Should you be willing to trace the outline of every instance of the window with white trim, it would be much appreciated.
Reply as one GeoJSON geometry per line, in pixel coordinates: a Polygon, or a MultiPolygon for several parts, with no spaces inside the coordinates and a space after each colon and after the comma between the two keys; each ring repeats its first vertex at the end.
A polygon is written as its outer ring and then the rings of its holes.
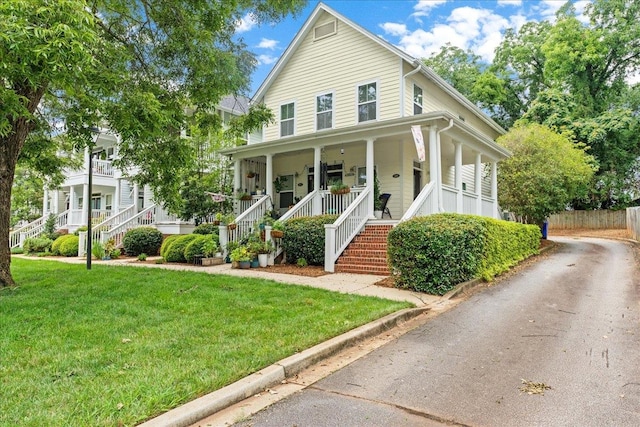
{"type": "Polygon", "coordinates": [[[413,89],[413,111],[414,115],[422,114],[423,110],[423,92],[422,88],[414,84],[413,89]]]}
{"type": "Polygon", "coordinates": [[[318,95],[316,98],[316,130],[330,129],[333,128],[333,93],[325,93],[327,94],[318,95]]]}
{"type": "Polygon", "coordinates": [[[358,122],[364,122],[374,120],[377,118],[377,86],[376,81],[358,86],[358,122]]]}
{"type": "Polygon", "coordinates": [[[293,135],[295,126],[295,103],[289,103],[281,105],[280,110],[280,135],[281,137],[293,135]]]}

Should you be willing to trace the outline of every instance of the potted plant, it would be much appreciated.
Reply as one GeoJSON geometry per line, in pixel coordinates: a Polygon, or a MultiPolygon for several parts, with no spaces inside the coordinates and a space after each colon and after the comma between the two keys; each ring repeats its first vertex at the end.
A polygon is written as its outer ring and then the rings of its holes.
{"type": "Polygon", "coordinates": [[[246,247],[242,246],[235,248],[231,253],[230,258],[232,262],[237,262],[240,269],[246,269],[250,268],[250,263],[252,255],[246,247]]]}
{"type": "Polygon", "coordinates": [[[230,255],[232,252],[240,246],[237,242],[233,241],[228,241],[226,245],[226,253],[227,253],[225,261],[226,263],[230,263],[231,262],[230,255]]]}
{"type": "Polygon", "coordinates": [[[276,220],[272,225],[271,233],[271,237],[274,238],[282,238],[284,234],[284,224],[281,220],[276,220]]]}
{"type": "Polygon", "coordinates": [[[202,247],[203,254],[203,258],[201,260],[203,266],[208,266],[222,264],[224,261],[221,255],[221,250],[217,241],[216,242],[213,237],[207,240],[202,247]],[[213,256],[217,252],[219,256],[213,256]]]}
{"type": "Polygon", "coordinates": [[[251,200],[251,196],[249,193],[245,192],[239,192],[238,195],[238,199],[242,201],[247,201],[251,200]]]}
{"type": "Polygon", "coordinates": [[[258,251],[258,259],[260,267],[267,267],[269,254],[273,252],[274,248],[271,242],[267,241],[268,242],[263,242],[256,248],[258,251]]]}
{"type": "Polygon", "coordinates": [[[330,190],[331,194],[346,194],[350,192],[350,187],[346,184],[339,180],[337,180],[332,183],[330,190]]]}

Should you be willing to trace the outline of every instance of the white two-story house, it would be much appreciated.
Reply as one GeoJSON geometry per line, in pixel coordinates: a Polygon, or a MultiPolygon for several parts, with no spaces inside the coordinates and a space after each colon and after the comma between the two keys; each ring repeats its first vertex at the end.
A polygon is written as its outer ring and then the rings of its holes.
{"type": "MultiPolygon", "coordinates": [[[[64,171],[65,179],[59,187],[52,189],[44,188],[43,216],[37,220],[13,231],[10,236],[10,247],[19,246],[27,238],[39,235],[43,230],[45,220],[51,215],[56,216],[56,227],[72,232],[88,224],[89,214],[92,218],[93,241],[105,241],[113,237],[118,245],[126,230],[140,226],[154,226],[165,234],[178,234],[191,232],[194,227],[193,221],[184,221],[167,212],[154,202],[152,191],[147,187],[141,187],[133,181],[137,170],[124,171],[114,167],[113,162],[118,156],[119,136],[106,128],[100,128],[95,134],[95,142],[92,151],[85,149],[82,167],[76,170],[71,169],[64,171]],[[91,167],[91,184],[89,184],[89,163],[91,167]]],[[[230,121],[232,117],[247,113],[248,102],[246,98],[229,96],[222,99],[216,109],[222,120],[223,126],[230,121]]],[[[80,255],[84,253],[84,239],[80,238],[80,255]]],[[[189,137],[185,131],[183,137],[189,137]]]]}
{"type": "Polygon", "coordinates": [[[231,156],[235,165],[235,189],[252,189],[255,174],[265,177],[265,196],[255,198],[237,218],[238,230],[230,234],[229,239],[238,239],[272,203],[285,220],[296,216],[332,213],[341,215],[327,230],[325,270],[334,272],[334,265],[346,247],[366,226],[374,224],[374,169],[380,192],[390,194],[384,221],[389,224],[418,215],[426,215],[438,212],[457,212],[499,217],[497,201],[497,163],[510,154],[494,142],[505,131],[478,108],[421,62],[323,4],[319,3],[255,94],[252,103],[263,103],[275,113],[277,121],[249,137],[247,145],[223,150],[224,154],[231,156]],[[336,179],[351,186],[350,194],[332,195],[327,188],[336,179]]]}

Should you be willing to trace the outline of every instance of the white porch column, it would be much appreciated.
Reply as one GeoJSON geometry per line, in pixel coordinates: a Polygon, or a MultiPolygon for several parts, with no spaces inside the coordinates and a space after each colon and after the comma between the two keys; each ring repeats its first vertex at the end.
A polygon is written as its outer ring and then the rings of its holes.
{"type": "Polygon", "coordinates": [[[61,213],[61,211],[59,207],[59,203],[60,193],[58,189],[57,189],[53,191],[52,208],[55,213],[61,213]]]}
{"type": "MultiPolygon", "coordinates": [[[[89,192],[89,188],[88,183],[84,183],[86,184],[83,184],[83,198],[82,213],[82,217],[86,222],[88,215],[88,211],[91,201],[91,196],[89,192]]],[[[81,224],[84,222],[81,220],[80,223],[81,224]]]]}
{"type": "Polygon", "coordinates": [[[438,136],[436,142],[436,160],[437,164],[436,179],[436,185],[438,204],[438,212],[444,212],[443,194],[442,185],[442,170],[441,143],[441,139],[438,132],[438,136]]]}
{"type": "Polygon", "coordinates": [[[42,207],[43,216],[47,216],[49,212],[48,205],[49,193],[48,189],[45,188],[44,190],[43,201],[43,209],[42,207]]]}
{"type": "Polygon", "coordinates": [[[367,179],[366,177],[367,186],[370,192],[370,196],[367,203],[367,210],[371,219],[375,218],[374,213],[374,170],[374,139],[371,138],[366,140],[366,171],[367,179]]]}
{"type": "Polygon", "coordinates": [[[119,177],[116,181],[114,197],[114,199],[112,202],[112,210],[113,214],[115,214],[119,213],[120,207],[119,208],[120,203],[121,193],[121,180],[119,177]]]}
{"type": "Polygon", "coordinates": [[[70,186],[69,193],[69,207],[68,222],[69,224],[78,225],[75,223],[76,217],[76,212],[77,206],[75,200],[75,188],[74,186],[70,186]]]}
{"type": "Polygon", "coordinates": [[[241,177],[241,161],[237,158],[234,163],[234,184],[233,193],[234,193],[239,190],[238,189],[242,188],[241,177]]]}
{"type": "Polygon", "coordinates": [[[429,181],[436,181],[437,177],[437,151],[436,147],[437,135],[437,125],[433,125],[429,127],[429,168],[430,176],[429,181]]]}
{"type": "Polygon", "coordinates": [[[498,211],[497,194],[498,196],[497,179],[497,161],[493,161],[491,164],[491,196],[493,208],[492,207],[493,218],[499,218],[498,211]]]}
{"type": "Polygon", "coordinates": [[[476,203],[476,215],[482,215],[482,193],[481,170],[482,165],[481,162],[481,153],[477,152],[475,154],[474,177],[474,186],[475,192],[477,196],[476,203]]]}
{"type": "Polygon", "coordinates": [[[455,148],[454,157],[455,158],[454,162],[455,176],[454,180],[457,191],[456,198],[456,213],[464,213],[463,203],[462,182],[462,143],[455,140],[454,144],[455,148]]]}
{"type": "Polygon", "coordinates": [[[273,196],[273,155],[268,153],[266,156],[266,195],[273,196]]]}
{"type": "Polygon", "coordinates": [[[134,183],[133,196],[133,201],[135,208],[134,207],[134,212],[137,214],[139,211],[139,206],[138,202],[139,198],[139,185],[136,183],[134,183]]]}
{"type": "MultiPolygon", "coordinates": [[[[314,181],[314,191],[320,191],[320,177],[321,151],[321,147],[317,146],[314,149],[314,163],[313,165],[314,169],[314,173],[313,177],[314,181]]],[[[312,211],[313,215],[320,215],[322,212],[322,201],[319,195],[314,198],[312,205],[312,211]]]]}

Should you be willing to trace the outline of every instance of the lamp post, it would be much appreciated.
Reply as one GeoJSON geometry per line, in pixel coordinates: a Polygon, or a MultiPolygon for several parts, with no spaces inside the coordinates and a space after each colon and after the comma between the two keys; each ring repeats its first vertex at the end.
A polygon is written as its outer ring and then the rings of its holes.
{"type": "Polygon", "coordinates": [[[91,142],[88,148],[89,153],[88,160],[88,196],[85,203],[88,203],[87,208],[87,236],[86,259],[86,266],[87,270],[91,270],[92,244],[92,176],[93,164],[92,166],[93,156],[93,150],[100,134],[100,129],[96,127],[91,127],[91,132],[95,134],[95,138],[91,142]]]}

